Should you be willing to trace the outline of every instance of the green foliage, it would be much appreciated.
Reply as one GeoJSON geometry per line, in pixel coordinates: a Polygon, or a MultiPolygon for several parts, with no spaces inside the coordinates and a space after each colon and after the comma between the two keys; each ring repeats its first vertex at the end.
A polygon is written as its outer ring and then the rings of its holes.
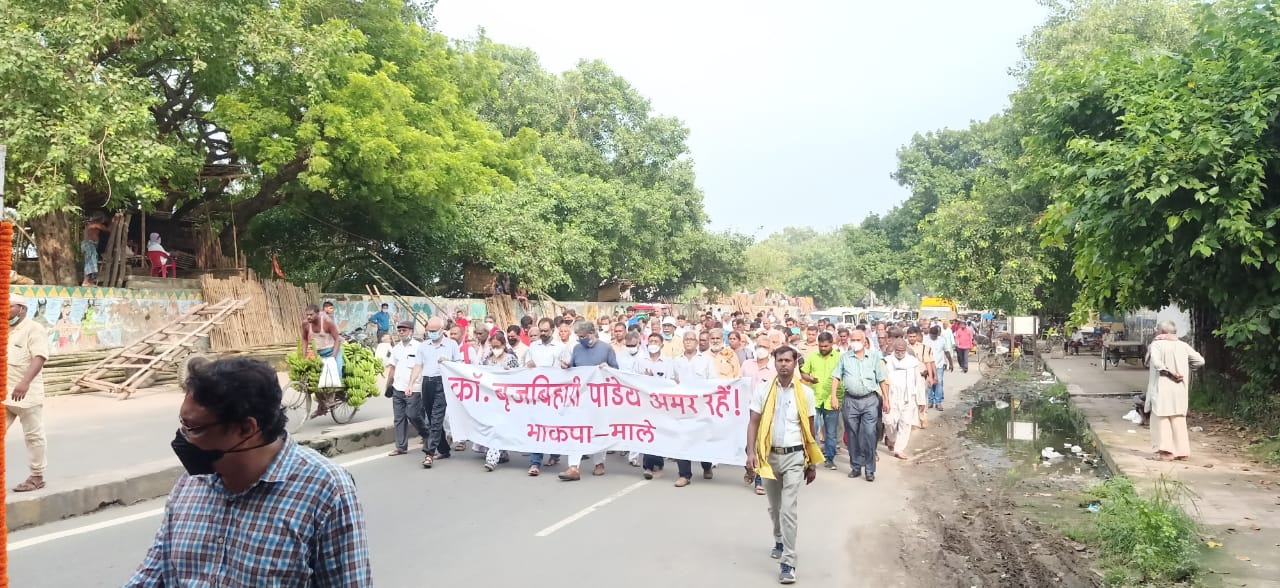
{"type": "Polygon", "coordinates": [[[1233,348],[1248,394],[1265,395],[1280,382],[1280,362],[1272,355],[1280,322],[1280,247],[1274,227],[1280,216],[1280,199],[1272,187],[1275,163],[1279,160],[1280,73],[1273,66],[1280,53],[1280,20],[1277,3],[1223,2],[1199,6],[1191,19],[1192,33],[1184,45],[1168,47],[1135,45],[1133,37],[1117,36],[1083,56],[1036,63],[1014,105],[1029,134],[1024,144],[1036,170],[1035,178],[1053,197],[1041,223],[1047,241],[1073,251],[1073,271],[1083,285],[1077,309],[1158,307],[1172,301],[1194,309],[1210,308],[1222,318],[1217,333],[1233,348]]]}
{"type": "MultiPolygon", "coordinates": [[[[287,252],[291,274],[321,282],[326,289],[362,288],[371,251],[386,259],[411,280],[436,295],[461,294],[463,268],[470,263],[486,266],[536,293],[549,293],[558,298],[590,298],[605,281],[630,279],[645,296],[678,293],[693,283],[724,291],[741,279],[739,259],[750,240],[738,235],[706,232],[707,219],[688,156],[686,128],[678,120],[654,115],[646,98],[602,63],[588,60],[559,76],[544,71],[532,51],[500,45],[482,36],[450,47],[446,81],[451,85],[448,103],[467,107],[498,140],[467,139],[498,151],[480,158],[481,162],[509,162],[500,177],[460,186],[457,196],[428,202],[371,195],[358,201],[341,188],[328,198],[309,197],[263,214],[249,229],[249,249],[287,252]]],[[[448,175],[428,180],[443,189],[445,179],[476,177],[475,173],[424,163],[423,168],[448,175]]],[[[386,97],[367,97],[346,108],[371,108],[386,97]]],[[[395,103],[382,118],[403,110],[404,105],[395,103]]],[[[371,157],[384,149],[371,143],[371,157]]],[[[389,169],[382,176],[402,175],[389,169]]],[[[397,289],[414,291],[407,283],[397,289]]]]}
{"type": "Polygon", "coordinates": [[[873,296],[887,297],[898,291],[898,271],[901,266],[888,245],[887,239],[876,218],[872,218],[861,225],[846,225],[835,230],[822,232],[806,227],[787,227],[746,250],[747,285],[756,288],[769,288],[806,296],[813,296],[818,307],[870,304],[873,296]]]}
{"type": "Polygon", "coordinates": [[[1138,586],[1186,580],[1198,570],[1199,534],[1196,523],[1179,505],[1180,500],[1191,498],[1189,490],[1179,483],[1162,477],[1154,486],[1150,497],[1139,496],[1130,479],[1123,477],[1113,477],[1090,491],[1101,504],[1096,521],[1096,533],[1092,534],[1101,547],[1110,585],[1138,586]]]}

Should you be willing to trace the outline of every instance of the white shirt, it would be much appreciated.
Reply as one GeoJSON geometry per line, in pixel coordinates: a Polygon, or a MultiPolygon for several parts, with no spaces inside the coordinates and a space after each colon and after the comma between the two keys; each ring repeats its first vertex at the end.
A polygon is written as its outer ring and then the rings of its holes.
{"type": "Polygon", "coordinates": [[[392,384],[395,389],[402,392],[410,389],[410,379],[413,366],[418,360],[417,355],[419,344],[411,339],[407,344],[403,343],[392,346],[390,353],[390,357],[387,361],[388,365],[395,366],[392,384]]]}
{"type": "Polygon", "coordinates": [[[639,373],[647,373],[654,376],[671,380],[675,380],[675,372],[672,359],[664,357],[660,357],[656,360],[646,355],[636,363],[639,373]]]}
{"type": "Polygon", "coordinates": [[[550,343],[543,343],[541,339],[534,340],[530,345],[525,357],[525,364],[532,361],[536,367],[558,367],[558,365],[563,346],[553,337],[550,343]]]}
{"type": "Polygon", "coordinates": [[[615,352],[620,371],[641,374],[645,373],[640,366],[641,361],[647,359],[646,352],[642,349],[635,354],[631,354],[629,350],[625,346],[621,352],[615,352]]]}
{"type": "Polygon", "coordinates": [[[672,365],[675,375],[675,379],[679,382],[686,382],[712,379],[716,373],[709,358],[701,353],[696,353],[691,359],[683,354],[672,359],[672,365]]]}
{"type": "Polygon", "coordinates": [[[946,355],[951,349],[945,337],[940,335],[936,340],[931,337],[926,337],[924,341],[932,350],[933,354],[933,358],[935,365],[940,370],[949,366],[946,355]]]}
{"type": "MultiPolygon", "coordinates": [[[[799,386],[807,401],[809,413],[807,417],[816,417],[815,397],[813,389],[796,378],[792,380],[793,387],[785,388],[779,385],[775,399],[774,420],[771,430],[773,435],[772,446],[777,447],[792,447],[804,444],[804,440],[801,426],[808,426],[808,418],[801,424],[793,386],[799,386]]],[[[763,414],[763,406],[774,379],[756,384],[749,409],[756,414],[763,414]]]]}

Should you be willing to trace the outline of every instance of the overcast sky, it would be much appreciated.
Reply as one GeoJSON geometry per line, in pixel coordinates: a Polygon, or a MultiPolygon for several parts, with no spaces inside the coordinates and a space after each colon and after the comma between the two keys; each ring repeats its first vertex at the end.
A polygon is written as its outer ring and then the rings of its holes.
{"type": "Polygon", "coordinates": [[[1042,21],[1046,12],[1032,0],[919,0],[915,1],[813,0],[778,2],[703,0],[625,2],[617,0],[439,0],[435,12],[440,30],[451,37],[470,37],[481,26],[494,41],[535,49],[546,68],[557,72],[572,68],[582,58],[600,58],[649,98],[658,114],[678,117],[692,130],[689,144],[713,229],[736,229],[760,237],[790,224],[829,228],[889,210],[909,194],[889,177],[896,165],[895,151],[916,133],[944,127],[958,128],[1001,111],[1016,83],[1007,73],[1019,58],[1017,41],[1042,21]]]}

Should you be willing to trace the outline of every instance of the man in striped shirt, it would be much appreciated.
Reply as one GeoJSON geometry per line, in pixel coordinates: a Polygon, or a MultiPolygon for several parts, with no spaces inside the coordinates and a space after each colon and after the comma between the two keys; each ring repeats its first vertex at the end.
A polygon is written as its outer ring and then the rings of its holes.
{"type": "Polygon", "coordinates": [[[185,385],[186,395],[179,414],[180,427],[171,445],[187,471],[171,490],[159,529],[145,559],[125,587],[226,586],[331,587],[373,587],[364,518],[351,474],[309,448],[299,446],[285,435],[286,418],[280,406],[281,390],[273,369],[260,360],[233,358],[211,362],[193,362],[185,385]]]}

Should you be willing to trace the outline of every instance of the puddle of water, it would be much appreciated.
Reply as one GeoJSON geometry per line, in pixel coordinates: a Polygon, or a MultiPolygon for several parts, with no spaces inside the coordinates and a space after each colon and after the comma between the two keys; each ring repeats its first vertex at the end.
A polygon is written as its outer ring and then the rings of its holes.
{"type": "Polygon", "coordinates": [[[982,395],[968,413],[969,424],[963,435],[995,454],[1003,453],[1005,458],[1016,467],[1043,474],[1061,474],[1106,475],[1105,467],[1094,444],[1086,432],[1083,418],[1063,400],[1042,397],[1028,390],[1021,390],[1019,394],[998,393],[982,395]],[[1051,450],[1052,458],[1046,458],[1045,453],[1051,450]]]}

